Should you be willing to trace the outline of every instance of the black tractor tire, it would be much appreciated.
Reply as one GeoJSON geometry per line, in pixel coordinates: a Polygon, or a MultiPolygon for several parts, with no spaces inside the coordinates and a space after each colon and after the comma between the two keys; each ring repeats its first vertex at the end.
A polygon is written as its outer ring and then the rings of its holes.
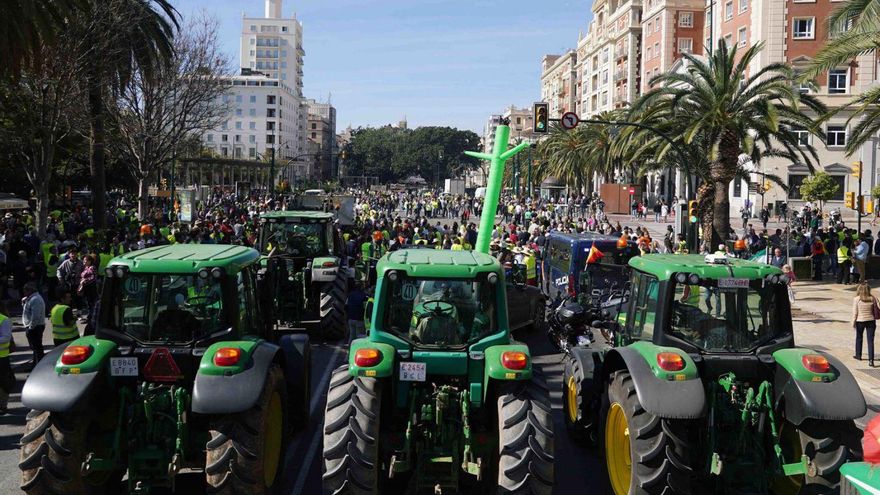
{"type": "Polygon", "coordinates": [[[334,281],[322,284],[320,292],[320,326],[319,335],[329,341],[338,341],[346,337],[347,333],[346,301],[347,297],[347,282],[341,268],[340,268],[334,281]]]}
{"type": "Polygon", "coordinates": [[[539,298],[533,302],[531,310],[530,318],[532,322],[529,329],[532,333],[540,333],[545,331],[547,323],[546,320],[546,303],[543,298],[539,298]]]}
{"type": "Polygon", "coordinates": [[[263,390],[256,404],[248,410],[240,413],[219,416],[211,420],[209,426],[210,439],[206,445],[206,466],[205,471],[208,493],[226,495],[246,494],[251,495],[263,495],[275,493],[280,488],[287,440],[287,391],[282,370],[279,365],[272,365],[267,375],[263,390]]]}
{"type": "Polygon", "coordinates": [[[549,394],[542,374],[538,369],[533,369],[533,378],[526,381],[505,383],[500,387],[497,402],[497,421],[499,444],[497,475],[497,494],[549,495],[553,492],[554,478],[554,442],[553,421],[549,394]]]}
{"type": "Polygon", "coordinates": [[[347,364],[333,371],[328,391],[323,434],[323,483],[324,493],[330,495],[373,495],[378,493],[380,473],[379,444],[381,401],[381,382],[374,378],[352,377],[347,364]]]}
{"type": "Polygon", "coordinates": [[[826,421],[807,419],[798,426],[785,422],[782,426],[783,431],[793,427],[798,437],[800,452],[791,453],[783,442],[783,455],[786,462],[796,462],[801,452],[810,458],[813,469],[798,479],[799,490],[784,489],[780,487],[779,492],[795,492],[801,495],[812,495],[838,493],[840,489],[840,467],[847,462],[860,461],[862,457],[861,432],[853,421],[826,421]]]}
{"type": "MultiPolygon", "coordinates": [[[[109,495],[123,492],[121,482],[124,472],[110,472],[88,477],[82,475],[82,466],[89,453],[95,450],[89,441],[96,425],[96,420],[103,415],[92,409],[62,413],[32,410],[28,413],[24,433],[21,439],[20,468],[22,475],[20,488],[29,495],[53,495],[57,494],[74,495],[109,495]]],[[[109,427],[116,427],[112,418],[116,417],[117,411],[113,411],[109,427]]],[[[107,451],[97,453],[107,455],[107,451]]]]}
{"type": "Polygon", "coordinates": [[[606,468],[612,495],[680,495],[700,492],[694,479],[697,472],[689,452],[688,432],[694,425],[691,421],[660,418],[646,411],[639,401],[631,375],[626,371],[616,371],[611,375],[599,422],[602,429],[600,437],[605,452],[606,468]],[[631,474],[629,488],[622,494],[616,492],[611,476],[610,456],[607,448],[608,438],[607,434],[609,413],[614,405],[619,405],[625,418],[629,442],[631,474]]]}
{"type": "Polygon", "coordinates": [[[579,442],[587,442],[595,439],[594,431],[590,430],[594,427],[592,419],[594,412],[586,409],[589,403],[583,386],[585,377],[579,361],[566,354],[566,359],[562,384],[563,412],[566,428],[570,437],[579,442]]]}

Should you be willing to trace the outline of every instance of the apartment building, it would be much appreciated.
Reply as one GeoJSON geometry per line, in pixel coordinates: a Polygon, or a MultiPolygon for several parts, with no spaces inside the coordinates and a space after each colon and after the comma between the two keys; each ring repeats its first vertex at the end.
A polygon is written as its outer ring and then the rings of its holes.
{"type": "Polygon", "coordinates": [[[647,0],[642,18],[642,34],[641,93],[650,90],[650,83],[653,78],[669,70],[675,61],[679,60],[684,53],[703,54],[705,41],[703,24],[705,19],[704,10],[706,0],[647,0]]]}
{"type": "Polygon", "coordinates": [[[315,143],[317,147],[310,147],[311,159],[314,165],[309,173],[313,178],[326,180],[338,177],[338,147],[336,139],[336,110],[331,103],[321,103],[309,98],[306,103],[308,109],[307,116],[307,138],[310,143],[315,143]]]}
{"type": "Polygon", "coordinates": [[[577,65],[577,55],[575,50],[570,50],[562,55],[544,55],[542,62],[541,91],[541,100],[549,104],[549,112],[550,118],[560,118],[565,112],[577,110],[577,86],[578,82],[577,65]]]}

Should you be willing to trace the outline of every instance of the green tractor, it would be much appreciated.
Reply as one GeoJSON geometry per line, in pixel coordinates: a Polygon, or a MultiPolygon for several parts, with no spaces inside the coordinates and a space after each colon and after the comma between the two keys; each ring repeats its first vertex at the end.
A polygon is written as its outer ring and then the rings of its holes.
{"type": "Polygon", "coordinates": [[[319,211],[277,211],[261,215],[261,227],[259,246],[272,285],[275,317],[286,327],[311,329],[323,338],[330,340],[339,340],[347,335],[345,308],[348,290],[349,272],[341,236],[334,223],[334,213],[319,211]]]}
{"type": "Polygon", "coordinates": [[[593,322],[613,332],[613,348],[574,348],[568,357],[562,386],[566,426],[576,437],[593,439],[603,446],[611,491],[616,495],[639,494],[768,494],[838,493],[841,467],[846,461],[861,458],[860,433],[853,420],[866,414],[866,402],[853,376],[837,359],[823,352],[794,346],[790,304],[782,272],[775,267],[721,256],[675,255],[651,255],[631,259],[631,293],[618,321],[593,322]]]}
{"type": "Polygon", "coordinates": [[[178,472],[202,471],[211,493],[269,494],[280,481],[285,446],[293,432],[308,423],[310,351],[307,335],[276,336],[272,323],[262,318],[260,291],[266,291],[256,249],[225,245],[172,245],[131,252],[111,260],[106,270],[96,333],[55,348],[38,363],[23,387],[22,402],[30,411],[21,444],[22,489],[29,494],[82,494],[150,493],[153,488],[174,488],[178,472]]]}
{"type": "Polygon", "coordinates": [[[479,486],[491,493],[551,494],[554,477],[553,458],[553,428],[549,398],[539,371],[533,367],[528,347],[511,340],[503,268],[495,258],[479,252],[412,249],[393,252],[380,259],[369,337],[352,341],[348,363],[332,372],[324,421],[323,457],[325,494],[366,494],[389,493],[397,487],[416,493],[475,493],[479,486]]]}

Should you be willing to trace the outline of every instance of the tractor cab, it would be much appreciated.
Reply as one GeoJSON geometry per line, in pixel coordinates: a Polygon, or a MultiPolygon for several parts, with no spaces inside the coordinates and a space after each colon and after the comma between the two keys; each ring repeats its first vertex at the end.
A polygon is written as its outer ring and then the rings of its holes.
{"type": "Polygon", "coordinates": [[[275,254],[286,258],[304,260],[322,256],[331,255],[340,245],[333,228],[333,213],[306,211],[280,211],[265,214],[261,216],[261,227],[259,241],[259,251],[265,255],[275,254]]]}

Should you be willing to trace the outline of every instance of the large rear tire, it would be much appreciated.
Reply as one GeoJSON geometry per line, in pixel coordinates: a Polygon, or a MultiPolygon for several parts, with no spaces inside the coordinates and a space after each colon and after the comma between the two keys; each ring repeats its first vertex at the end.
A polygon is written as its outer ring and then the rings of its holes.
{"type": "Polygon", "coordinates": [[[107,425],[102,425],[100,419],[109,422],[109,428],[115,428],[116,412],[112,405],[107,407],[106,416],[92,409],[63,413],[56,413],[33,410],[28,413],[25,431],[21,439],[20,467],[22,474],[21,489],[29,495],[63,494],[68,495],[93,495],[114,494],[121,491],[120,482],[124,472],[102,472],[87,476],[82,475],[82,466],[89,453],[93,452],[100,457],[109,455],[109,443],[100,448],[95,441],[99,436],[106,439],[107,425]]]}
{"type": "Polygon", "coordinates": [[[780,443],[783,449],[784,462],[797,462],[803,453],[809,457],[813,468],[805,475],[776,479],[774,485],[774,493],[781,495],[808,495],[837,493],[840,489],[840,468],[844,463],[862,460],[861,432],[853,421],[820,421],[807,419],[798,427],[784,420],[780,430],[780,443]]]}
{"type": "Polygon", "coordinates": [[[325,495],[372,495],[378,493],[379,479],[379,437],[381,402],[380,382],[374,378],[352,377],[347,364],[333,371],[328,392],[323,437],[323,486],[325,495]]]}
{"type": "Polygon", "coordinates": [[[323,338],[332,341],[338,341],[342,339],[346,336],[347,332],[346,324],[347,320],[346,314],[347,284],[345,276],[340,268],[334,281],[322,284],[320,294],[320,313],[321,327],[319,333],[323,338]]]}
{"type": "Polygon", "coordinates": [[[542,298],[533,301],[533,305],[531,309],[531,318],[532,322],[529,329],[534,333],[542,333],[546,331],[547,322],[546,321],[546,303],[542,298]]]}
{"type": "Polygon", "coordinates": [[[603,427],[603,434],[606,465],[611,491],[615,495],[658,495],[689,494],[694,492],[692,484],[695,471],[689,454],[687,434],[690,423],[685,420],[673,420],[660,418],[647,412],[640,404],[631,375],[625,371],[617,371],[611,376],[607,391],[607,400],[603,408],[600,423],[603,427]]]}
{"type": "Polygon", "coordinates": [[[565,419],[565,425],[570,436],[580,442],[588,441],[590,434],[590,427],[594,425],[590,419],[593,415],[592,411],[585,410],[588,402],[583,389],[584,374],[579,361],[567,354],[562,384],[563,412],[565,419]]]}
{"type": "Polygon", "coordinates": [[[206,466],[205,471],[209,493],[227,495],[243,494],[262,495],[274,493],[280,484],[287,434],[287,393],[281,368],[274,364],[267,375],[263,390],[256,404],[249,410],[240,413],[216,417],[209,425],[210,438],[206,446],[206,466]]]}
{"type": "Polygon", "coordinates": [[[529,381],[506,383],[501,387],[497,402],[499,450],[497,481],[497,490],[498,494],[551,495],[554,482],[554,442],[553,423],[549,396],[543,376],[539,370],[533,368],[533,377],[529,381]]]}

